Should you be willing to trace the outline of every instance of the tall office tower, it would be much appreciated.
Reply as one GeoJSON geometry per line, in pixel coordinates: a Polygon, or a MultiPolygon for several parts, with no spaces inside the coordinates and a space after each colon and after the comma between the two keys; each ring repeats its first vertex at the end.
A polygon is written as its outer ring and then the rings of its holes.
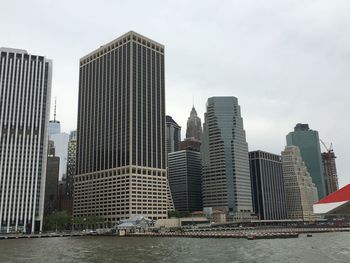
{"type": "Polygon", "coordinates": [[[208,99],[207,106],[207,111],[205,114],[205,122],[203,125],[203,137],[201,149],[202,161],[202,169],[203,173],[202,184],[203,207],[211,207],[228,212],[228,219],[237,220],[244,218],[249,217],[253,211],[252,206],[252,200],[250,174],[249,167],[248,146],[243,125],[240,108],[237,98],[233,97],[213,97],[208,99]]]}
{"type": "Polygon", "coordinates": [[[55,98],[54,115],[54,120],[50,120],[49,123],[48,129],[49,133],[49,140],[53,141],[55,145],[55,155],[60,158],[59,177],[59,179],[62,179],[63,175],[64,177],[66,173],[67,161],[67,156],[68,146],[69,136],[66,132],[61,132],[60,122],[56,119],[56,100],[55,98]]]}
{"type": "Polygon", "coordinates": [[[249,152],[250,170],[252,188],[253,204],[254,210],[260,220],[275,220],[286,219],[287,216],[283,176],[281,156],[263,151],[253,151],[249,152]]]}
{"type": "Polygon", "coordinates": [[[165,134],[166,140],[166,146],[167,154],[176,151],[180,150],[179,149],[181,138],[181,126],[180,126],[174,121],[172,117],[167,115],[166,118],[166,136],[165,134]]]}
{"type": "Polygon", "coordinates": [[[44,201],[47,149],[48,148],[47,131],[51,91],[52,61],[42,56],[28,54],[25,50],[6,48],[0,48],[0,55],[0,150],[0,232],[33,232],[42,230],[44,201]]]}
{"type": "Polygon", "coordinates": [[[202,210],[201,178],[202,177],[200,152],[196,151],[188,150],[182,150],[174,152],[168,154],[168,176],[172,197],[174,204],[176,210],[183,212],[191,212],[195,211],[202,210]]]}
{"type": "Polygon", "coordinates": [[[326,190],[326,195],[328,195],[338,190],[339,189],[337,172],[335,159],[336,157],[333,150],[332,149],[328,149],[328,151],[322,153],[322,159],[324,174],[326,190]]]}
{"type": "Polygon", "coordinates": [[[313,205],[318,199],[317,193],[317,189],[314,184],[305,164],[302,159],[300,151],[297,146],[286,146],[284,151],[282,153],[282,163],[284,182],[284,186],[286,195],[287,213],[289,219],[296,219],[311,220],[314,218],[313,209],[313,205]]]}
{"type": "Polygon", "coordinates": [[[102,217],[106,220],[113,222],[124,219],[136,214],[141,214],[153,219],[167,218],[169,187],[166,174],[165,117],[164,45],[131,31],[90,53],[80,60],[80,77],[77,140],[77,174],[74,178],[74,204],[73,213],[75,217],[94,215],[102,217]]]}
{"type": "Polygon", "coordinates": [[[195,109],[193,105],[193,107],[191,111],[190,116],[188,119],[187,123],[186,138],[188,139],[192,139],[200,141],[202,140],[202,130],[201,119],[199,118],[195,109]]]}
{"type": "Polygon", "coordinates": [[[72,131],[69,136],[68,148],[67,159],[66,173],[62,177],[60,181],[59,188],[59,206],[60,210],[64,210],[71,215],[73,211],[73,203],[74,181],[74,177],[76,170],[76,147],[77,143],[76,136],[76,131],[72,131]]]}
{"type": "Polygon", "coordinates": [[[47,161],[46,175],[45,194],[44,211],[44,215],[47,215],[53,213],[53,212],[58,210],[58,197],[59,165],[60,159],[55,154],[54,142],[53,141],[49,141],[47,161]]]}
{"type": "Polygon", "coordinates": [[[321,200],[326,194],[325,189],[325,185],[324,174],[321,157],[320,142],[318,132],[310,129],[308,124],[302,124],[298,123],[294,128],[294,132],[290,132],[286,137],[287,141],[287,146],[297,146],[300,150],[301,156],[312,178],[313,183],[317,186],[318,196],[321,200]]]}
{"type": "Polygon", "coordinates": [[[77,144],[76,135],[76,131],[72,131],[70,134],[70,138],[68,144],[67,164],[66,179],[65,196],[70,197],[72,200],[73,194],[73,178],[76,172],[76,148],[77,144]]]}

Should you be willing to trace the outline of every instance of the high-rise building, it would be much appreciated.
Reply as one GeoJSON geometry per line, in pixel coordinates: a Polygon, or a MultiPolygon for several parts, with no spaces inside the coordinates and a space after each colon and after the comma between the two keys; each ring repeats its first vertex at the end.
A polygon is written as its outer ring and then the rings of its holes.
{"type": "Polygon", "coordinates": [[[286,137],[288,146],[297,146],[300,150],[301,156],[312,178],[313,183],[317,186],[318,196],[321,199],[325,197],[325,183],[324,174],[321,157],[320,143],[319,136],[318,132],[310,129],[308,124],[304,124],[298,123],[295,127],[293,132],[290,132],[286,137]]]}
{"type": "Polygon", "coordinates": [[[205,116],[205,122],[203,125],[203,137],[201,149],[203,178],[202,185],[203,207],[210,207],[228,212],[228,219],[238,220],[244,218],[249,217],[253,211],[252,206],[251,184],[249,167],[248,146],[243,125],[240,108],[237,98],[233,97],[213,97],[208,99],[205,116]]]}
{"type": "Polygon", "coordinates": [[[174,204],[176,210],[183,212],[191,212],[195,211],[202,210],[201,177],[202,179],[200,152],[191,150],[183,150],[174,152],[168,154],[168,176],[172,197],[174,204]]]}
{"type": "Polygon", "coordinates": [[[72,131],[70,134],[70,138],[68,144],[67,164],[66,179],[65,195],[68,197],[73,198],[73,178],[76,172],[76,148],[77,144],[76,135],[76,131],[72,131]]]}
{"type": "Polygon", "coordinates": [[[184,150],[188,149],[193,150],[199,152],[200,152],[201,142],[197,140],[193,139],[189,138],[191,139],[185,139],[185,140],[180,142],[180,150],[184,150]]]}
{"type": "Polygon", "coordinates": [[[51,89],[52,61],[42,56],[29,54],[24,50],[8,48],[0,48],[0,99],[1,103],[0,112],[0,210],[0,232],[27,232],[31,233],[42,230],[43,219],[45,182],[48,140],[47,131],[49,116],[51,89]]]}
{"type": "Polygon", "coordinates": [[[166,144],[167,154],[179,150],[181,138],[181,126],[180,126],[174,121],[172,117],[167,115],[166,118],[166,144]]]}
{"type": "Polygon", "coordinates": [[[169,207],[169,188],[166,171],[165,116],[164,46],[152,40],[134,32],[130,31],[80,59],[80,73],[77,142],[77,173],[74,177],[74,202],[73,213],[74,217],[93,215],[102,217],[107,221],[114,222],[138,214],[154,219],[167,218],[167,211],[169,207]]]}
{"type": "Polygon", "coordinates": [[[76,131],[72,131],[69,136],[68,148],[66,173],[62,177],[60,181],[59,188],[59,206],[60,210],[65,210],[68,214],[72,214],[73,208],[73,201],[74,181],[74,177],[76,169],[76,143],[77,145],[76,136],[76,131]]]}
{"type": "Polygon", "coordinates": [[[282,164],[284,181],[284,185],[286,196],[287,213],[289,219],[295,219],[310,220],[314,219],[313,209],[313,205],[318,199],[317,193],[317,189],[314,184],[305,164],[302,159],[300,151],[297,146],[286,146],[284,151],[282,151],[282,164]]]}
{"type": "Polygon", "coordinates": [[[201,119],[199,118],[195,109],[193,105],[191,112],[190,111],[190,116],[188,119],[187,123],[186,138],[189,139],[193,139],[199,141],[203,140],[202,139],[202,130],[201,119]]]}
{"type": "Polygon", "coordinates": [[[287,216],[283,176],[281,156],[263,151],[253,151],[249,152],[250,170],[252,187],[253,207],[255,212],[259,219],[266,220],[275,220],[286,219],[287,216]]]}
{"type": "Polygon", "coordinates": [[[322,153],[322,159],[324,174],[326,191],[326,195],[328,195],[338,190],[339,189],[338,182],[338,178],[337,174],[336,163],[335,161],[336,157],[334,152],[332,149],[328,149],[328,151],[322,153]]]}
{"type": "Polygon", "coordinates": [[[60,122],[56,118],[56,100],[55,98],[54,113],[54,120],[50,120],[49,123],[48,129],[49,133],[49,140],[53,141],[55,145],[55,156],[60,158],[59,177],[59,179],[62,179],[63,175],[64,177],[66,173],[67,162],[67,158],[68,144],[69,136],[66,132],[61,132],[60,122]]]}
{"type": "Polygon", "coordinates": [[[60,159],[55,154],[54,142],[53,141],[49,141],[48,154],[47,159],[46,178],[45,191],[44,214],[45,215],[47,215],[53,213],[53,212],[58,210],[58,197],[59,165],[60,159]]]}

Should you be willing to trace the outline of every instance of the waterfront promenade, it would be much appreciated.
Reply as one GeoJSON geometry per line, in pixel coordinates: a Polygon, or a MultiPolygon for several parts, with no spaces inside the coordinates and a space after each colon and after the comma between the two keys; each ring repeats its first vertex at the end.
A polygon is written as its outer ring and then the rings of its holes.
{"type": "MultiPolygon", "coordinates": [[[[190,229],[183,231],[176,231],[172,232],[168,231],[154,232],[130,233],[126,233],[125,237],[174,237],[197,238],[235,238],[258,239],[288,238],[296,238],[301,234],[327,233],[330,232],[350,232],[350,227],[338,227],[336,228],[271,228],[263,229],[259,228],[239,229],[214,229],[210,228],[206,229],[190,229]]],[[[29,235],[25,234],[4,234],[0,235],[0,239],[12,239],[35,238],[73,237],[88,236],[94,235],[95,236],[118,236],[118,234],[102,234],[82,232],[76,232],[72,233],[54,233],[32,234],[29,235]]]]}

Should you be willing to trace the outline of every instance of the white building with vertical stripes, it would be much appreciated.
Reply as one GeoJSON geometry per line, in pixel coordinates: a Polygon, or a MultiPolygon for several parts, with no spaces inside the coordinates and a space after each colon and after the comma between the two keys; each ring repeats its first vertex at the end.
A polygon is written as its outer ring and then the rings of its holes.
{"type": "Polygon", "coordinates": [[[51,88],[52,62],[43,56],[32,55],[23,50],[8,48],[0,48],[0,233],[19,232],[33,233],[42,230],[47,150],[47,126],[49,119],[49,112],[51,88]]]}

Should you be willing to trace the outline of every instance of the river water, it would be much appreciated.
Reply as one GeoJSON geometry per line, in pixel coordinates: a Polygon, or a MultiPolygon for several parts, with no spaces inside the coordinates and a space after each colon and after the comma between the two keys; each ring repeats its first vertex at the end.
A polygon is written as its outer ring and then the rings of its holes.
{"type": "Polygon", "coordinates": [[[326,262],[350,262],[350,232],[332,233],[313,234],[313,238],[300,234],[299,238],[287,239],[248,240],[244,239],[207,239],[185,238],[145,237],[69,237],[32,239],[22,239],[0,240],[0,262],[65,262],[168,262],[270,262],[315,262],[319,263],[326,262]]]}

